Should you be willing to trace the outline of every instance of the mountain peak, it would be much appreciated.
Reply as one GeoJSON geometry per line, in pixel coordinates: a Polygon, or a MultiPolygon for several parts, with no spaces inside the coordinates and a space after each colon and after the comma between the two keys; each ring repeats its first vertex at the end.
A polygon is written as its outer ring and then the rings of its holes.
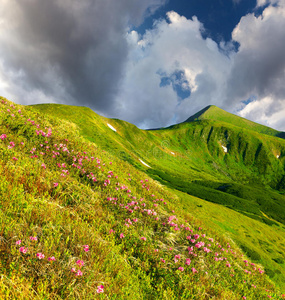
{"type": "Polygon", "coordinates": [[[210,119],[217,119],[218,115],[221,115],[221,113],[226,114],[231,114],[218,107],[214,105],[209,105],[204,108],[187,119],[185,122],[190,122],[199,120],[210,119]]]}
{"type": "Polygon", "coordinates": [[[228,112],[214,105],[209,105],[195,114],[188,118],[184,123],[196,121],[208,120],[219,121],[231,124],[232,125],[251,130],[264,134],[275,136],[282,138],[284,138],[285,134],[284,132],[281,132],[271,128],[264,125],[259,124],[236,115],[228,112]]]}

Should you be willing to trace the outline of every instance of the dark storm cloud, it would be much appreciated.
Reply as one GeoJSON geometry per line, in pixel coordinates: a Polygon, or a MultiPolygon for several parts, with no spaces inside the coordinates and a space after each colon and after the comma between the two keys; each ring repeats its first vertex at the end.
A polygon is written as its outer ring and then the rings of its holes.
{"type": "Polygon", "coordinates": [[[150,14],[162,4],[165,0],[149,0],[145,1],[123,0],[68,0],[51,0],[47,1],[37,0],[0,0],[0,68],[2,64],[2,75],[8,84],[11,92],[17,99],[10,99],[23,103],[30,103],[31,99],[39,102],[55,101],[81,105],[87,105],[102,112],[107,112],[111,106],[123,73],[128,51],[127,43],[125,37],[128,25],[139,25],[146,14],[150,14]],[[32,99],[38,96],[40,99],[32,99]]]}

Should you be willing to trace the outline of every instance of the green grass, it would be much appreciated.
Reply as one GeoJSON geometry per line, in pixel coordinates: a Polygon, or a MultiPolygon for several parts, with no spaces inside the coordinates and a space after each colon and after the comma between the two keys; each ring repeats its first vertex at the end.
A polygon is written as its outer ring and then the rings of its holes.
{"type": "Polygon", "coordinates": [[[230,182],[194,181],[188,181],[182,177],[173,177],[169,174],[161,171],[151,169],[146,172],[153,178],[168,186],[205,200],[223,205],[253,218],[269,224],[275,224],[274,220],[279,222],[285,224],[285,217],[284,196],[272,190],[262,189],[257,186],[255,187],[238,184],[230,182]],[[263,217],[266,212],[267,218],[263,217]]]}
{"type": "Polygon", "coordinates": [[[182,208],[184,212],[190,212],[191,215],[199,216],[199,219],[225,236],[233,240],[250,259],[255,262],[260,263],[264,266],[267,272],[272,279],[284,288],[285,270],[284,271],[285,246],[284,239],[285,229],[285,225],[275,222],[270,227],[265,223],[259,221],[240,214],[220,205],[215,204],[186,194],[181,192],[175,191],[178,203],[177,207],[182,208]]]}
{"type": "MultiPolygon", "coordinates": [[[[281,293],[284,288],[284,225],[273,219],[273,224],[268,224],[222,206],[190,196],[177,190],[169,189],[147,175],[148,168],[139,162],[139,158],[152,166],[152,170],[171,174],[168,185],[176,183],[175,177],[189,176],[189,182],[200,180],[213,191],[217,182],[233,182],[237,172],[244,173],[244,183],[252,172],[261,177],[269,192],[269,186],[276,178],[268,171],[263,178],[253,160],[253,170],[241,162],[229,162],[237,164],[232,173],[227,168],[227,162],[218,142],[206,135],[208,125],[179,125],[176,130],[142,131],[131,124],[118,120],[110,120],[99,116],[85,108],[51,105],[28,107],[20,106],[1,98],[0,111],[0,133],[7,135],[0,140],[0,299],[7,299],[238,299],[267,299],[269,294],[274,299],[282,299],[281,293]],[[99,285],[104,285],[104,293],[99,294],[95,291],[99,285]],[[72,272],[71,268],[82,269],[82,276],[72,272]],[[244,259],[252,261],[256,264],[245,266],[244,259]],[[198,241],[206,244],[200,248],[194,247],[198,241]],[[38,260],[37,253],[45,254],[45,259],[38,260]],[[84,266],[78,267],[77,260],[84,260],[84,266]],[[20,247],[28,248],[27,253],[20,253],[20,247]],[[117,132],[110,130],[107,123],[115,127],[117,132]],[[198,234],[197,241],[191,242],[194,234],[198,234]],[[186,258],[192,259],[189,266],[185,264],[186,258]],[[53,262],[46,259],[53,256],[57,259],[53,262]],[[84,251],[84,245],[89,245],[89,252],[84,251]],[[43,136],[42,132],[51,132],[50,136],[43,136]],[[29,237],[37,237],[37,241],[31,241],[29,237]],[[174,261],[175,255],[179,255],[178,262],[174,261]],[[212,250],[208,254],[203,247],[212,250]],[[193,274],[192,267],[199,271],[193,274]],[[15,243],[21,239],[21,246],[15,243]]],[[[221,193],[233,197],[238,188],[232,187],[221,193]]],[[[282,148],[284,144],[264,138],[266,143],[282,148]]],[[[217,123],[212,132],[222,132],[217,123]]],[[[245,189],[243,197],[254,192],[245,189]]],[[[280,168],[280,159],[273,168],[280,168]]],[[[198,184],[201,191],[205,186],[198,184]]],[[[256,140],[264,137],[257,135],[256,140]]]]}

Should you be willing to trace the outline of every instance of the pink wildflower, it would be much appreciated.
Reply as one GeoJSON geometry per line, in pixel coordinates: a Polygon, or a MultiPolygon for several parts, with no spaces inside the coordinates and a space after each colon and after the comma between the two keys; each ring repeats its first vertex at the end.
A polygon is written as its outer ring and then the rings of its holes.
{"type": "Polygon", "coordinates": [[[78,260],[77,259],[76,264],[80,267],[84,266],[84,262],[82,260],[78,260]]]}
{"type": "Polygon", "coordinates": [[[192,268],[193,275],[194,273],[198,273],[198,271],[194,268],[192,268]]]}
{"type": "Polygon", "coordinates": [[[89,251],[89,245],[83,245],[84,251],[87,252],[89,251]]]}
{"type": "Polygon", "coordinates": [[[71,272],[75,272],[74,273],[77,271],[75,270],[77,269],[73,268],[72,267],[71,272]]]}
{"type": "Polygon", "coordinates": [[[121,233],[120,236],[120,238],[124,238],[125,237],[123,233],[121,233]]]}
{"type": "Polygon", "coordinates": [[[55,261],[56,260],[54,256],[50,257],[48,257],[48,261],[55,261]]]}
{"type": "Polygon", "coordinates": [[[27,252],[27,248],[23,247],[20,247],[19,251],[23,253],[26,253],[27,252]]]}
{"type": "Polygon", "coordinates": [[[54,183],[54,187],[57,187],[58,185],[58,183],[54,183]]]}
{"type": "Polygon", "coordinates": [[[81,270],[78,270],[76,274],[74,275],[78,276],[82,276],[83,274],[81,270]]]}
{"type": "Polygon", "coordinates": [[[45,256],[45,255],[41,253],[37,253],[36,255],[39,259],[43,259],[45,256]]]}
{"type": "Polygon", "coordinates": [[[104,287],[105,286],[101,285],[97,287],[97,293],[103,293],[104,291],[104,287]]]}
{"type": "Polygon", "coordinates": [[[142,237],[139,239],[146,241],[146,237],[142,237]]]}
{"type": "Polygon", "coordinates": [[[7,135],[6,134],[2,134],[0,137],[0,139],[3,141],[6,137],[7,139],[7,135]]]}
{"type": "Polygon", "coordinates": [[[20,245],[21,244],[21,240],[17,240],[19,241],[16,241],[16,245],[20,245]]]}
{"type": "Polygon", "coordinates": [[[185,263],[186,265],[190,265],[191,261],[189,258],[187,258],[185,263]]]}
{"type": "Polygon", "coordinates": [[[31,236],[30,235],[30,240],[33,241],[37,241],[38,240],[36,236],[35,237],[31,236]]]}
{"type": "Polygon", "coordinates": [[[184,271],[184,268],[183,267],[179,267],[178,270],[183,271],[184,271]]]}

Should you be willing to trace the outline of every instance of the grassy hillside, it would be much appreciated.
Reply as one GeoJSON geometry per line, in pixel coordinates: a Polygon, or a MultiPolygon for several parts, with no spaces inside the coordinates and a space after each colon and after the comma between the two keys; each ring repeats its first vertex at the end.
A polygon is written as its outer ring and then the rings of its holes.
{"type": "Polygon", "coordinates": [[[285,250],[284,237],[284,226],[281,225],[275,222],[270,225],[258,221],[219,205],[176,191],[177,198],[176,198],[179,203],[178,207],[185,213],[189,213],[192,215],[198,216],[200,221],[206,223],[209,227],[213,228],[221,234],[223,234],[235,242],[252,261],[261,263],[264,267],[268,276],[284,288],[284,254],[285,250]]]}
{"type": "Polygon", "coordinates": [[[169,130],[164,130],[157,132],[163,139],[167,138],[177,153],[182,154],[182,159],[178,159],[176,169],[167,168],[167,162],[159,167],[148,171],[158,180],[177,189],[210,201],[226,205],[238,211],[250,213],[252,217],[263,216],[263,211],[284,224],[285,207],[284,194],[284,159],[285,141],[272,137],[249,131],[229,125],[225,127],[219,122],[200,121],[193,123],[188,123],[175,126],[169,130]],[[225,154],[221,145],[228,148],[225,154]],[[187,171],[182,168],[189,167],[187,171]]]}
{"type": "Polygon", "coordinates": [[[97,115],[89,109],[82,107],[76,107],[61,105],[50,105],[46,104],[33,106],[38,110],[73,122],[78,125],[81,135],[110,153],[130,163],[162,183],[206,200],[226,205],[231,208],[264,222],[270,222],[264,217],[264,213],[279,222],[285,224],[285,203],[284,199],[285,177],[285,141],[280,139],[218,121],[208,120],[179,124],[167,129],[152,131],[139,130],[136,126],[123,121],[104,118],[97,115]],[[117,131],[112,131],[107,125],[112,125],[117,131]],[[147,167],[141,163],[140,159],[151,167],[147,167]],[[256,192],[262,190],[261,194],[256,192]]]}
{"type": "MultiPolygon", "coordinates": [[[[211,179],[216,182],[226,176],[211,165],[205,164],[197,168],[204,156],[197,151],[193,157],[186,155],[188,150],[171,144],[162,136],[138,129],[133,125],[117,120],[108,120],[92,113],[85,119],[80,108],[75,109],[74,123],[70,113],[64,117],[64,110],[57,107],[56,114],[38,112],[40,108],[19,106],[1,97],[0,112],[0,172],[1,176],[0,195],[0,237],[0,299],[216,299],[281,299],[284,288],[284,226],[276,221],[272,226],[247,217],[228,208],[192,197],[176,190],[166,188],[146,174],[147,167],[140,162],[139,157],[156,170],[164,164],[166,169],[176,168],[172,173],[173,178],[178,172],[177,166],[181,164],[181,172],[191,166],[195,176],[202,173],[198,178],[211,179]],[[243,227],[245,238],[240,244],[242,235],[227,235],[231,226],[235,232],[243,227]],[[251,247],[257,238],[266,245],[257,251],[251,247]],[[267,236],[276,227],[275,238],[267,236]],[[108,123],[116,128],[117,132],[110,130],[108,123]],[[174,160],[180,156],[179,163],[174,160]]],[[[209,149],[207,155],[212,156],[209,149]]]]}
{"type": "Polygon", "coordinates": [[[238,179],[245,183],[257,181],[271,186],[276,189],[282,190],[284,181],[285,147],[285,141],[280,139],[218,121],[210,120],[179,124],[163,130],[150,131],[140,130],[135,126],[129,123],[115,119],[109,119],[101,117],[85,107],[75,107],[64,105],[45,104],[33,106],[39,111],[71,121],[77,125],[81,135],[87,139],[105,148],[116,155],[124,157],[133,163],[141,165],[139,158],[149,162],[154,169],[156,165],[160,170],[164,165],[171,172],[178,167],[182,168],[181,173],[191,173],[193,178],[207,179],[211,178],[232,179],[238,179]],[[113,132],[107,125],[112,125],[118,132],[113,132]],[[226,171],[231,167],[231,175],[226,171]],[[223,147],[228,148],[225,154],[223,147]]]}

